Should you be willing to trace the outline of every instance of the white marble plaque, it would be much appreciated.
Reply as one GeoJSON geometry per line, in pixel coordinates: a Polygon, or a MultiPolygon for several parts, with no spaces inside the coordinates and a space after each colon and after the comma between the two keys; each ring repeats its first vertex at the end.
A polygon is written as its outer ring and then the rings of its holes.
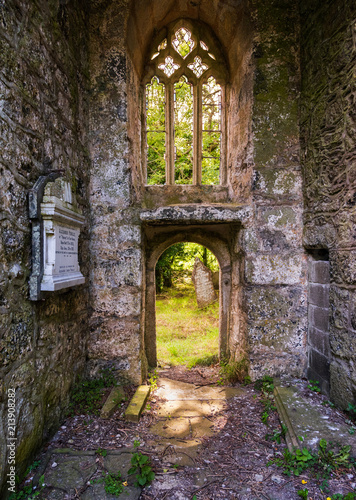
{"type": "Polygon", "coordinates": [[[67,195],[60,199],[55,196],[47,196],[41,206],[41,212],[43,220],[43,277],[41,283],[41,291],[53,291],[78,285],[84,283],[85,279],[80,271],[78,259],[78,241],[80,233],[80,228],[84,222],[84,218],[72,204],[67,195]]]}
{"type": "Polygon", "coordinates": [[[55,236],[56,238],[56,264],[55,273],[59,274],[76,272],[79,270],[78,257],[78,244],[79,230],[77,229],[64,226],[56,226],[55,236]]]}

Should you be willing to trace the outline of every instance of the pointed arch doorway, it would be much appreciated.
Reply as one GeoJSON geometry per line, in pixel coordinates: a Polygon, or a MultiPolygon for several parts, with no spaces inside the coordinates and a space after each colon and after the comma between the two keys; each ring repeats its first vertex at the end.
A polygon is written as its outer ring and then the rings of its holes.
{"type": "Polygon", "coordinates": [[[208,248],[215,256],[219,264],[219,287],[220,291],[219,298],[219,359],[229,358],[230,353],[229,344],[232,273],[231,248],[229,241],[231,229],[229,224],[223,224],[175,226],[166,226],[151,224],[145,225],[146,269],[145,318],[144,344],[148,367],[157,367],[156,328],[156,300],[155,267],[159,258],[165,250],[176,243],[183,242],[193,242],[208,248]]]}

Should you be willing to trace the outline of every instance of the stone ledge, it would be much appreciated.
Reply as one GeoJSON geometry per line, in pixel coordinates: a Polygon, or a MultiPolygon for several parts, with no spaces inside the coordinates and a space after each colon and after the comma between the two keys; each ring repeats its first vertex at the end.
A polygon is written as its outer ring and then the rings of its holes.
{"type": "Polygon", "coordinates": [[[252,208],[246,205],[236,206],[212,205],[193,205],[185,205],[165,206],[151,210],[143,210],[140,215],[140,219],[144,222],[158,223],[172,223],[172,222],[189,224],[196,223],[219,223],[234,222],[246,225],[252,220],[253,213],[252,208]]]}
{"type": "Polygon", "coordinates": [[[125,397],[124,392],[121,386],[116,386],[118,387],[113,387],[111,391],[102,408],[100,415],[101,418],[106,419],[110,418],[114,412],[119,402],[121,402],[124,398],[125,397]]]}
{"type": "Polygon", "coordinates": [[[150,393],[150,386],[141,385],[137,389],[125,413],[125,419],[129,421],[138,422],[148,397],[150,393]]]}

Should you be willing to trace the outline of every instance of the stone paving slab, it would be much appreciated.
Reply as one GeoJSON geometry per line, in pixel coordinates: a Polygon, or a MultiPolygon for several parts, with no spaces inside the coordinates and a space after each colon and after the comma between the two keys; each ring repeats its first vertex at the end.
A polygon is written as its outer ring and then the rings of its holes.
{"type": "Polygon", "coordinates": [[[314,403],[308,401],[301,396],[297,388],[285,382],[276,384],[276,390],[277,396],[282,405],[282,408],[278,408],[281,419],[288,428],[289,432],[289,448],[292,449],[296,436],[298,445],[312,449],[317,450],[320,439],[324,439],[342,445],[351,445],[352,449],[352,456],[356,457],[356,435],[351,435],[348,431],[350,427],[345,423],[335,423],[330,421],[328,416],[323,413],[314,403]],[[298,439],[299,435],[303,438],[303,443],[298,439]],[[282,418],[284,413],[287,418],[282,418]]]}
{"type": "Polygon", "coordinates": [[[134,500],[138,500],[142,490],[134,485],[135,478],[128,475],[128,471],[131,466],[131,452],[125,451],[107,451],[107,455],[104,457],[97,456],[94,451],[81,451],[66,449],[58,449],[48,452],[45,464],[45,486],[40,498],[44,498],[47,500],[60,500],[72,498],[76,498],[79,493],[81,500],[112,500],[117,499],[134,500]],[[104,483],[101,481],[97,482],[95,478],[103,476],[95,474],[100,468],[100,461],[102,461],[105,469],[114,474],[121,472],[122,482],[127,481],[128,484],[121,495],[117,496],[112,495],[105,492],[104,483]]]}
{"type": "Polygon", "coordinates": [[[225,403],[223,400],[205,401],[201,401],[189,400],[187,401],[180,400],[176,401],[168,401],[161,404],[160,408],[156,414],[160,417],[184,417],[205,416],[209,416],[215,412],[220,411],[225,407],[225,403]]]}
{"type": "Polygon", "coordinates": [[[213,400],[222,400],[243,394],[244,390],[240,388],[221,387],[211,387],[207,386],[199,387],[192,384],[182,382],[163,378],[159,379],[159,386],[156,392],[158,396],[169,401],[175,401],[204,400],[208,401],[213,400]]]}
{"type": "Polygon", "coordinates": [[[199,439],[188,439],[184,440],[176,439],[162,439],[157,442],[150,442],[157,454],[163,455],[163,461],[168,464],[186,466],[194,466],[196,457],[200,448],[201,442],[199,439]]]}

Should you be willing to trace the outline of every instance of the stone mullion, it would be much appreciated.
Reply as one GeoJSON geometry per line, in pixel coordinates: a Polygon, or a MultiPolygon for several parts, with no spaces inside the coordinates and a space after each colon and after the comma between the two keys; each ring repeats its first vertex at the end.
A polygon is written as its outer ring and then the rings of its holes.
{"type": "Polygon", "coordinates": [[[227,178],[226,155],[226,129],[227,131],[226,124],[226,89],[224,85],[221,85],[221,114],[220,121],[221,119],[220,126],[221,132],[220,155],[220,184],[224,186],[227,184],[227,178]]]}
{"type": "Polygon", "coordinates": [[[165,87],[165,93],[166,99],[165,110],[166,118],[165,122],[166,138],[166,185],[174,185],[174,165],[175,161],[174,140],[174,85],[171,83],[167,83],[165,87]]]}
{"type": "Polygon", "coordinates": [[[200,82],[195,86],[193,88],[193,185],[201,185],[202,179],[202,86],[200,82]]]}

